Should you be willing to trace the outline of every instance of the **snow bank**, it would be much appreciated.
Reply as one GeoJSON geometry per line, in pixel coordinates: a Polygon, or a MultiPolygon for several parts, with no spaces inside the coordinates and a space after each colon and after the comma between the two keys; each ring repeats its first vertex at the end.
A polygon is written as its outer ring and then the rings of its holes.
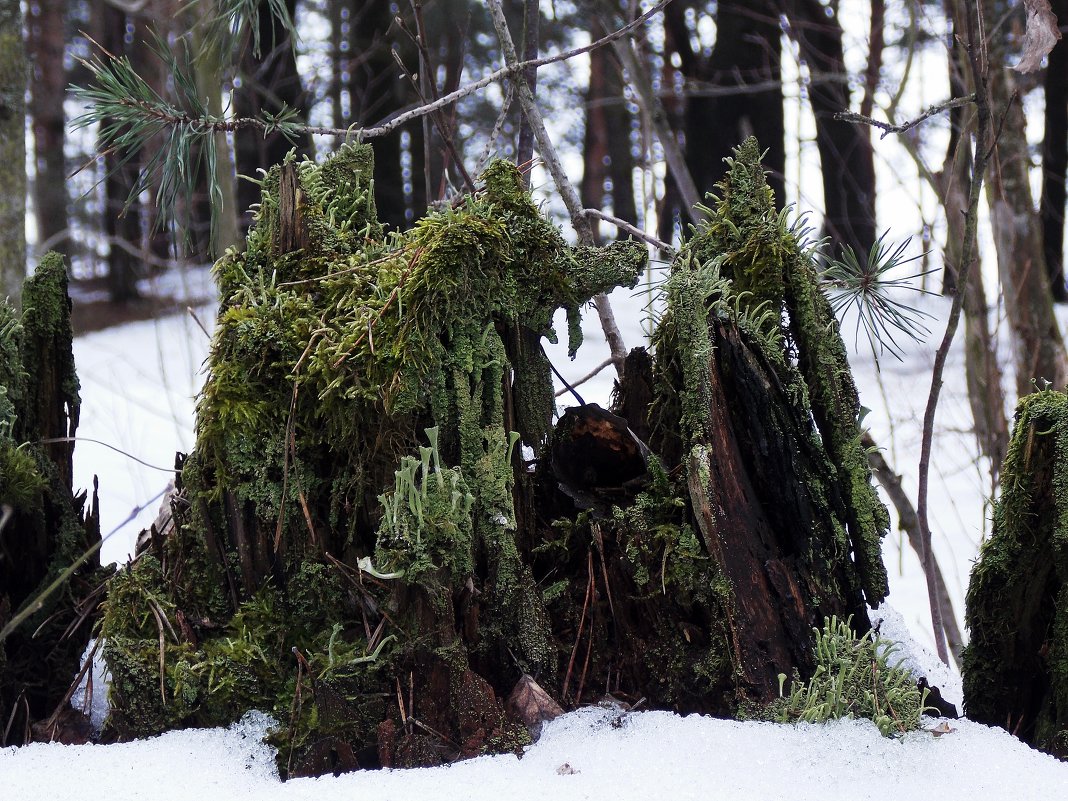
{"type": "Polygon", "coordinates": [[[255,712],[229,729],[178,731],[140,742],[109,746],[30,745],[20,749],[0,749],[0,785],[5,799],[62,801],[106,798],[110,801],[295,801],[410,800],[463,799],[467,801],[596,799],[602,801],[788,799],[795,801],[932,798],[942,801],[1059,797],[1068,785],[1068,766],[1025,746],[1005,732],[963,720],[950,722],[955,731],[939,737],[920,731],[896,740],[882,738],[871,722],[845,720],[823,725],[791,726],[649,712],[622,715],[613,709],[589,708],[566,715],[547,725],[543,737],[520,759],[510,755],[479,758],[445,768],[364,772],[280,783],[274,768],[272,749],[259,742],[271,719],[255,712]]]}

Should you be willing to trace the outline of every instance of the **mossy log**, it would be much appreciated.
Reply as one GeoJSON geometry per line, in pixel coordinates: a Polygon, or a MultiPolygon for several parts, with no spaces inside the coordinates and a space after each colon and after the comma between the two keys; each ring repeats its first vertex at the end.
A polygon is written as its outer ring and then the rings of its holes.
{"type": "Polygon", "coordinates": [[[5,635],[0,641],[0,746],[23,743],[35,737],[50,739],[57,736],[55,712],[61,712],[61,703],[77,672],[92,627],[78,624],[91,612],[93,593],[103,578],[93,573],[99,566],[98,556],[84,561],[55,592],[45,595],[46,589],[100,541],[95,492],[91,505],[85,509],[86,493],[72,494],[72,439],[78,426],[79,385],[74,366],[66,270],[60,255],[52,253],[43,258],[34,275],[24,283],[21,316],[9,305],[0,303],[0,629],[5,635]],[[32,612],[16,626],[14,619],[26,610],[32,612]],[[33,727],[44,720],[51,725],[33,727]]]}
{"type": "Polygon", "coordinates": [[[859,440],[856,398],[840,341],[807,256],[771,206],[755,142],[750,142],[724,187],[725,198],[674,265],[655,354],[632,353],[615,414],[590,407],[569,411],[556,423],[550,366],[540,344],[557,309],[566,309],[571,351],[579,346],[578,308],[599,291],[633,284],[647,263],[643,246],[571,247],[531,203],[513,166],[497,161],[482,178],[486,188],[455,206],[431,213],[406,233],[385,233],[375,218],[370,148],[346,147],[322,165],[291,162],[269,171],[246,250],[230,252],[215,266],[223,303],[198,413],[196,449],[182,465],[172,533],[112,580],[101,630],[112,676],[109,736],[123,739],[178,726],[224,724],[254,706],[277,715],[281,767],[289,776],[380,765],[423,765],[522,746],[535,716],[609,695],[621,702],[726,715],[769,700],[779,691],[778,674],[811,671],[811,632],[830,614],[857,614],[886,593],[878,546],[887,515],[874,496],[859,440]],[[761,299],[738,286],[765,270],[790,278],[761,299]],[[754,269],[728,273],[732,258],[754,269]],[[722,238],[732,225],[742,239],[722,238]]]}
{"type": "Polygon", "coordinates": [[[963,653],[964,704],[968,718],[1005,728],[1025,742],[1068,760],[1068,394],[1047,389],[1027,396],[1018,403],[1012,437],[1002,471],[1002,492],[994,507],[992,535],[984,544],[972,573],[966,598],[966,621],[971,637],[963,653]]]}

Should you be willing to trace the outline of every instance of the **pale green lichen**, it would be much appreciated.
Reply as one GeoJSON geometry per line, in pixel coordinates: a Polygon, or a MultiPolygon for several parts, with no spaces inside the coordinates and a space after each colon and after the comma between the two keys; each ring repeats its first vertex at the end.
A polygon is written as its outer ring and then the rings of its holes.
{"type": "Polygon", "coordinates": [[[852,628],[850,620],[841,620],[833,617],[826,620],[822,630],[815,630],[816,670],[808,681],[792,680],[787,693],[785,686],[787,676],[780,674],[780,698],[756,716],[782,723],[819,723],[842,718],[872,720],[884,736],[900,735],[919,728],[928,690],[920,690],[911,673],[898,662],[892,663],[897,644],[886,641],[870,630],[860,637],[852,628]]]}

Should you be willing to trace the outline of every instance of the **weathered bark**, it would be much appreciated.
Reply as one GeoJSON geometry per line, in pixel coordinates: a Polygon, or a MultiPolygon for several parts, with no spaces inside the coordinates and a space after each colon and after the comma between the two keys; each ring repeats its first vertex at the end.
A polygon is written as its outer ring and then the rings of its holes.
{"type": "Polygon", "coordinates": [[[0,526],[0,695],[0,746],[23,743],[36,735],[48,739],[57,734],[55,725],[67,690],[73,680],[92,626],[77,623],[90,615],[93,603],[84,601],[95,587],[93,572],[99,565],[98,557],[89,558],[49,595],[44,591],[84,554],[100,542],[95,492],[90,509],[85,509],[86,494],[72,495],[71,478],[72,437],[78,425],[79,395],[71,348],[70,301],[66,293],[67,279],[62,257],[54,253],[47,255],[24,289],[21,321],[8,306],[0,307],[0,437],[0,508],[5,521],[0,526]],[[30,613],[16,624],[16,618],[23,612],[30,613]],[[34,728],[34,724],[47,719],[50,723],[34,728]]]}
{"type": "Polygon", "coordinates": [[[965,711],[970,719],[1005,728],[1025,742],[1064,759],[1068,757],[1068,530],[1068,499],[1063,496],[1068,469],[1068,395],[1050,390],[1027,395],[1018,405],[1012,440],[1002,472],[1002,495],[995,504],[993,533],[982,549],[970,580],[966,602],[966,620],[972,639],[964,651],[963,668],[965,711]]]}
{"type": "Polygon", "coordinates": [[[17,304],[26,272],[25,211],[26,181],[25,162],[26,158],[24,129],[27,65],[23,44],[23,26],[19,0],[0,0],[0,161],[4,191],[0,195],[0,297],[8,297],[17,304]]]}
{"type": "MultiPolygon", "coordinates": [[[[1045,107],[1042,152],[1042,181],[1040,211],[1045,259],[1054,300],[1058,302],[1068,302],[1068,287],[1065,282],[1064,263],[1064,241],[1066,194],[1068,179],[1068,82],[1064,77],[1068,72],[1068,36],[1063,36],[1049,53],[1044,82],[1045,107]]],[[[1051,9],[1057,16],[1062,34],[1068,30],[1068,0],[1052,0],[1051,9]]]]}
{"type": "MultiPolygon", "coordinates": [[[[1000,115],[999,134],[993,152],[987,187],[987,197],[1007,315],[1011,327],[1015,364],[1017,394],[1023,396],[1034,390],[1032,381],[1044,379],[1059,387],[1068,382],[1068,355],[1054,314],[1049,278],[1043,247],[1040,220],[1036,212],[1029,179],[1030,159],[1022,103],[1016,92],[1016,80],[1009,64],[1006,27],[992,28],[988,44],[991,102],[1000,115]]],[[[1000,6],[992,0],[984,0],[984,14],[987,20],[997,20],[1000,6]]]]}
{"type": "Polygon", "coordinates": [[[38,244],[55,238],[54,250],[64,254],[68,252],[67,238],[55,236],[68,228],[67,174],[64,157],[65,119],[63,104],[67,82],[64,60],[64,40],[66,3],[61,0],[42,0],[28,5],[30,18],[27,28],[28,49],[33,65],[30,107],[33,124],[35,160],[34,201],[38,244]]]}

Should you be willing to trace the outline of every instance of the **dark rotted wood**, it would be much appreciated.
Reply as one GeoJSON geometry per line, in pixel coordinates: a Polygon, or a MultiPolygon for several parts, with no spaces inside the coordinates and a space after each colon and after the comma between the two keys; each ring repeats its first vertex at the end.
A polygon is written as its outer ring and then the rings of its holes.
{"type": "Polygon", "coordinates": [[[627,420],[594,404],[568,408],[559,421],[554,433],[551,462],[560,490],[573,499],[579,508],[594,508],[633,493],[640,485],[647,472],[649,449],[628,427],[627,420]]]}
{"type": "Polygon", "coordinates": [[[734,327],[714,321],[716,347],[709,364],[708,441],[690,453],[688,468],[689,497],[705,545],[730,582],[733,597],[728,614],[734,661],[743,686],[759,701],[769,701],[778,695],[778,673],[809,675],[812,669],[811,632],[827,615],[854,616],[854,626],[864,631],[867,620],[855,581],[841,566],[849,560],[833,558],[834,517],[841,515],[827,459],[813,446],[808,423],[790,402],[775,372],[750,348],[734,327]],[[814,486],[822,487],[830,507],[815,496],[814,486]],[[808,482],[797,481],[797,475],[810,477],[808,482]]]}
{"type": "Polygon", "coordinates": [[[77,429],[79,408],[78,383],[74,368],[70,311],[65,265],[57,254],[48,254],[24,287],[19,349],[0,351],[0,379],[15,405],[15,427],[11,433],[0,431],[0,448],[28,457],[41,488],[31,496],[9,496],[10,484],[27,477],[0,474],[0,618],[0,631],[24,610],[35,610],[0,641],[0,747],[21,743],[49,732],[60,739],[78,740],[76,716],[62,716],[62,705],[89,637],[97,596],[99,557],[93,553],[59,589],[46,596],[42,593],[52,580],[100,542],[96,492],[72,492],[72,438],[77,429]],[[63,442],[41,442],[59,437],[63,442]]]}
{"type": "Polygon", "coordinates": [[[616,384],[612,409],[626,420],[631,430],[641,441],[648,443],[650,439],[649,410],[654,398],[654,383],[652,357],[644,347],[636,347],[629,352],[624,363],[624,375],[627,380],[616,384]]]}

